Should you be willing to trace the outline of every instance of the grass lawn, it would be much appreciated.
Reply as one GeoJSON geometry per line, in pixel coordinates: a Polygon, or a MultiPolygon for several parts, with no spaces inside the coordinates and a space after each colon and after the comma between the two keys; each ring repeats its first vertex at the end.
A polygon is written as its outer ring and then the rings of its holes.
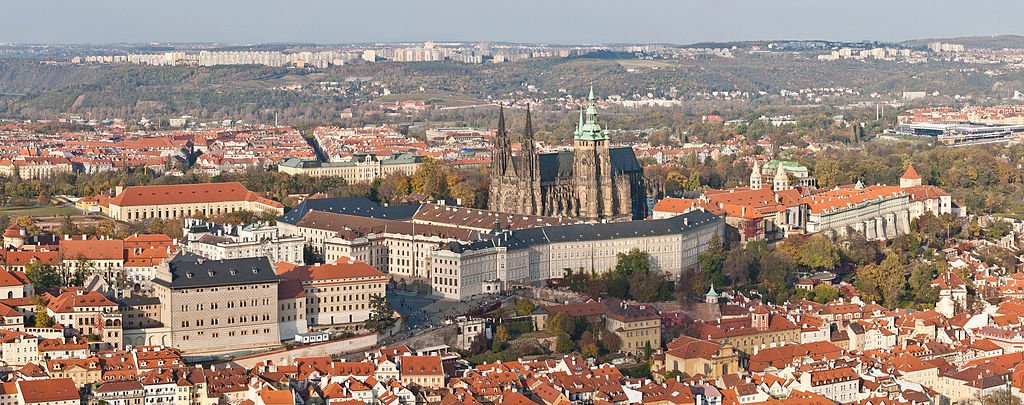
{"type": "Polygon", "coordinates": [[[36,216],[71,215],[71,216],[82,215],[79,211],[71,208],[54,206],[16,206],[14,207],[0,207],[0,215],[15,216],[36,216]]]}
{"type": "Polygon", "coordinates": [[[519,336],[518,339],[528,339],[532,338],[539,339],[549,338],[555,336],[550,333],[546,331],[535,331],[533,332],[527,333],[519,336]]]}

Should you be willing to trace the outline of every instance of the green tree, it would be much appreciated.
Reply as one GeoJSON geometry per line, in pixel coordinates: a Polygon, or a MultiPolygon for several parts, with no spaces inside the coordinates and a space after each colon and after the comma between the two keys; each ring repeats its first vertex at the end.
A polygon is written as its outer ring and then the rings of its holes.
{"type": "Polygon", "coordinates": [[[839,289],[833,286],[825,284],[819,284],[814,287],[812,291],[814,294],[814,301],[821,303],[826,303],[830,302],[835,299],[839,296],[839,289]]]}
{"type": "Polygon", "coordinates": [[[48,315],[47,309],[42,299],[38,296],[30,297],[30,301],[35,307],[35,312],[33,316],[34,324],[35,327],[50,327],[54,325],[52,318],[48,315]]]}
{"type": "Polygon", "coordinates": [[[734,286],[738,285],[742,286],[748,284],[753,259],[751,252],[744,248],[733,248],[723,262],[722,267],[723,274],[727,276],[734,286]]]}
{"type": "Polygon", "coordinates": [[[840,177],[842,172],[837,162],[829,159],[823,159],[816,162],[814,169],[814,177],[819,187],[823,189],[831,189],[840,184],[840,177]]]}
{"type": "Polygon", "coordinates": [[[375,295],[370,297],[370,306],[371,312],[369,318],[365,323],[365,327],[370,330],[380,333],[390,330],[396,321],[393,310],[390,306],[385,297],[381,295],[375,295]]]}
{"type": "Polygon", "coordinates": [[[570,332],[572,320],[570,319],[569,315],[563,312],[558,312],[548,317],[546,321],[545,328],[548,332],[554,335],[557,335],[570,332]]]}
{"type": "Polygon", "coordinates": [[[25,273],[33,282],[35,288],[47,289],[58,288],[62,285],[60,272],[54,266],[47,264],[35,259],[25,265],[25,273]]]}
{"type": "Polygon", "coordinates": [[[901,262],[898,254],[889,254],[879,265],[870,265],[858,270],[858,288],[862,288],[865,298],[881,298],[884,306],[891,309],[896,307],[906,290],[907,280],[905,267],[901,262]]]}
{"type": "Polygon", "coordinates": [[[840,259],[838,250],[834,243],[828,238],[820,234],[812,237],[801,247],[799,259],[800,264],[809,268],[817,270],[825,270],[830,271],[836,268],[840,259]]]}
{"type": "Polygon", "coordinates": [[[526,316],[532,313],[536,307],[530,300],[526,298],[521,298],[523,299],[518,300],[516,306],[517,311],[518,315],[522,316],[526,316]]]}
{"type": "Polygon", "coordinates": [[[673,282],[667,279],[663,273],[657,272],[646,272],[634,274],[628,281],[630,297],[634,300],[642,302],[648,302],[667,301],[673,299],[673,282]]]}
{"type": "Polygon", "coordinates": [[[859,265],[863,265],[876,262],[879,252],[878,247],[874,242],[868,241],[861,233],[850,231],[845,239],[845,248],[842,253],[852,262],[859,265]]]}
{"type": "Polygon", "coordinates": [[[496,329],[494,334],[492,346],[492,351],[497,352],[501,351],[510,338],[509,333],[507,329],[504,325],[499,325],[496,329]]]}
{"type": "Polygon", "coordinates": [[[560,353],[565,354],[571,353],[574,349],[574,343],[568,334],[562,333],[558,335],[556,343],[556,352],[560,353]]]}
{"type": "Polygon", "coordinates": [[[616,265],[614,271],[630,276],[639,273],[647,273],[650,269],[650,263],[648,254],[638,248],[634,248],[626,253],[618,253],[616,265]]]}
{"type": "Polygon", "coordinates": [[[708,245],[708,249],[700,254],[699,257],[702,272],[709,275],[712,280],[721,284],[724,277],[722,271],[725,258],[725,249],[717,232],[712,235],[708,245]]]}
{"type": "Polygon", "coordinates": [[[758,280],[767,291],[772,295],[779,290],[785,288],[790,277],[797,265],[796,261],[792,256],[781,250],[775,250],[765,253],[762,257],[759,266],[758,280]]]}

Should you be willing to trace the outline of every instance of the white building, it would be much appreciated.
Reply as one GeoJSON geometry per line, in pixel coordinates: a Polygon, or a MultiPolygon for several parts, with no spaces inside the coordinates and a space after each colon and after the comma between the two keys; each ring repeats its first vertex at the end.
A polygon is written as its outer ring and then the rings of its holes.
{"type": "Polygon", "coordinates": [[[501,232],[490,240],[469,244],[449,243],[446,249],[435,251],[432,255],[430,281],[435,294],[454,299],[463,299],[483,293],[500,291],[509,282],[528,283],[563,277],[568,273],[606,272],[616,265],[618,253],[626,253],[635,248],[647,253],[652,271],[666,272],[670,277],[678,277],[685,268],[699,269],[698,255],[705,250],[713,234],[724,235],[724,221],[718,216],[703,210],[695,210],[672,218],[624,222],[551,226],[501,232]]]}
{"type": "Polygon", "coordinates": [[[256,223],[244,226],[227,225],[210,223],[201,220],[189,218],[185,223],[183,233],[186,244],[186,251],[214,260],[255,257],[268,257],[272,263],[285,262],[300,265],[304,264],[303,250],[305,241],[301,236],[282,236],[277,226],[256,223]]]}

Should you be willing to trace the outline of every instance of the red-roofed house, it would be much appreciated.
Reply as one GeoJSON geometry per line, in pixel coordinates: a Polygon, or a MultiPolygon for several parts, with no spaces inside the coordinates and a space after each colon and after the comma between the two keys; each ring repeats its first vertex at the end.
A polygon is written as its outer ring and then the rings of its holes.
{"type": "Polygon", "coordinates": [[[373,296],[385,296],[386,276],[366,263],[343,257],[334,264],[322,264],[299,266],[284,262],[278,263],[278,274],[284,279],[298,281],[301,285],[306,298],[306,321],[311,325],[332,325],[358,323],[367,320],[371,312],[370,301],[373,296]]]}
{"type": "Polygon", "coordinates": [[[398,356],[399,366],[400,380],[403,385],[413,385],[426,388],[431,388],[435,389],[444,386],[445,378],[443,367],[439,356],[398,356]]]}
{"type": "Polygon", "coordinates": [[[19,404],[27,405],[31,404],[48,405],[79,405],[81,399],[77,388],[71,378],[56,378],[54,379],[26,380],[17,382],[18,393],[20,397],[19,404]]]}
{"type": "Polygon", "coordinates": [[[739,372],[739,354],[731,344],[721,344],[717,342],[693,338],[685,336],[681,336],[666,345],[668,349],[665,353],[664,373],[672,371],[678,371],[693,376],[699,374],[712,379],[717,378],[725,374],[739,372]]]}
{"type": "Polygon", "coordinates": [[[79,288],[75,288],[64,292],[47,303],[47,311],[55,322],[77,329],[84,335],[96,335],[103,341],[109,343],[116,348],[122,347],[122,316],[118,305],[95,291],[85,291],[79,288]]]}
{"type": "Polygon", "coordinates": [[[30,297],[35,294],[32,282],[22,271],[10,271],[0,269],[0,299],[13,299],[30,297]]]}

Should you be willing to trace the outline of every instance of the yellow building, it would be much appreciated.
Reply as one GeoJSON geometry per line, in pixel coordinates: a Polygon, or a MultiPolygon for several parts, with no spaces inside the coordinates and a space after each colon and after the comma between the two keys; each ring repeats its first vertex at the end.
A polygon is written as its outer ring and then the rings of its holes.
{"type": "Polygon", "coordinates": [[[660,318],[655,312],[645,305],[638,305],[628,304],[620,300],[608,298],[601,301],[605,308],[606,329],[617,334],[621,340],[620,352],[639,354],[648,349],[654,350],[661,346],[661,323],[660,318]]]}
{"type": "Polygon", "coordinates": [[[333,264],[323,264],[296,266],[289,263],[278,263],[279,275],[284,279],[300,281],[305,297],[305,317],[309,325],[334,325],[366,322],[372,311],[370,300],[375,296],[385,296],[385,287],[388,279],[386,275],[363,262],[344,258],[333,264]]]}
{"type": "Polygon", "coordinates": [[[102,370],[97,357],[90,357],[88,358],[50,360],[46,362],[47,371],[51,378],[71,378],[79,388],[102,381],[102,370]]]}
{"type": "Polygon", "coordinates": [[[781,315],[769,313],[764,307],[759,307],[748,316],[728,319],[722,319],[713,323],[699,323],[696,328],[696,334],[698,338],[712,340],[723,344],[730,344],[737,350],[747,354],[754,354],[762,349],[800,342],[800,327],[796,325],[781,315]]]}
{"type": "Polygon", "coordinates": [[[371,154],[355,154],[349,161],[323,163],[317,160],[304,160],[296,158],[290,158],[283,161],[278,165],[278,171],[284,173],[292,175],[307,175],[311,177],[321,177],[334,176],[344,178],[347,183],[370,182],[377,178],[381,178],[393,173],[402,173],[409,175],[414,173],[422,161],[423,156],[405,153],[397,154],[382,160],[371,154]]]}
{"type": "Polygon", "coordinates": [[[729,344],[721,344],[717,342],[682,336],[667,344],[668,349],[664,354],[664,369],[662,374],[673,371],[677,371],[692,376],[700,374],[711,379],[715,379],[727,374],[739,372],[739,353],[729,344]]]}

